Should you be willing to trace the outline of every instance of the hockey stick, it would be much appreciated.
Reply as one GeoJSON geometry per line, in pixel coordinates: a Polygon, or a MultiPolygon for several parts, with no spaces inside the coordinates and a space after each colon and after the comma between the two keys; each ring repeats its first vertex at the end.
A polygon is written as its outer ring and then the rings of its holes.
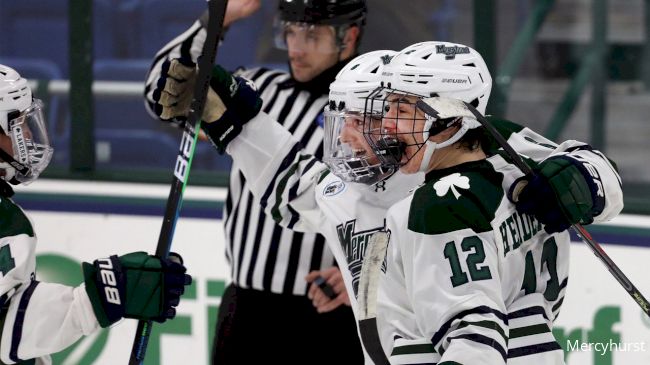
{"type": "MultiPolygon", "coordinates": [[[[223,23],[228,0],[206,0],[208,4],[208,19],[206,39],[198,63],[199,68],[188,119],[185,125],[179,150],[174,170],[174,175],[166,206],[165,213],[157,245],[156,256],[166,258],[170,250],[176,224],[182,203],[183,194],[187,182],[196,144],[207,93],[212,69],[216,55],[218,41],[221,37],[223,23]]],[[[152,329],[152,320],[139,320],[129,361],[130,365],[143,364],[149,337],[152,329]]]]}
{"type": "Polygon", "coordinates": [[[359,321],[359,326],[362,343],[375,365],[388,365],[389,361],[386,356],[382,348],[377,327],[376,314],[377,294],[381,267],[385,257],[389,239],[389,233],[381,231],[374,233],[369,240],[366,249],[361,270],[358,289],[359,321]]]}
{"type": "MultiPolygon", "coordinates": [[[[620,269],[605,252],[599,244],[594,240],[586,229],[581,224],[573,224],[572,227],[577,234],[590,248],[594,254],[598,257],[608,270],[630,295],[642,309],[644,313],[650,317],[650,304],[648,301],[620,269]]],[[[514,164],[526,175],[533,176],[535,173],[521,158],[508,143],[505,139],[491,124],[488,120],[469,103],[458,101],[459,103],[463,103],[479,122],[486,129],[505,151],[513,161],[514,164]]],[[[418,106],[425,110],[432,108],[426,102],[418,101],[418,106]]]]}

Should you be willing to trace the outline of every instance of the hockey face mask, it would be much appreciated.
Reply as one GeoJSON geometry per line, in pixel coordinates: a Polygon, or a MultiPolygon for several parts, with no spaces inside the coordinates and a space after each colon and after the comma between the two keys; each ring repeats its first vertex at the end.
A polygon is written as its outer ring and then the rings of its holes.
{"type": "Polygon", "coordinates": [[[416,131],[417,122],[424,117],[415,110],[415,102],[420,96],[383,87],[379,87],[370,94],[366,101],[366,110],[379,111],[381,120],[380,125],[364,124],[363,135],[376,154],[383,165],[398,169],[407,163],[424,145],[422,138],[416,138],[416,132],[422,133],[422,130],[416,131]]]}
{"type": "Polygon", "coordinates": [[[45,125],[42,109],[43,105],[39,99],[33,99],[31,106],[22,112],[14,111],[7,114],[6,123],[2,123],[1,128],[3,133],[0,151],[0,169],[4,170],[3,179],[15,185],[22,183],[27,184],[36,179],[49,163],[53,152],[45,125]]]}
{"type": "Polygon", "coordinates": [[[380,124],[380,119],[371,115],[365,116],[363,112],[345,110],[343,106],[337,110],[336,103],[332,102],[325,108],[324,115],[325,119],[324,126],[325,135],[324,140],[324,161],[335,175],[345,181],[372,185],[391,176],[395,170],[392,166],[386,167],[382,165],[363,135],[363,124],[380,124]]]}
{"type": "Polygon", "coordinates": [[[419,166],[414,171],[426,171],[432,155],[435,150],[449,145],[455,142],[456,138],[440,143],[433,142],[429,138],[460,122],[460,118],[436,119],[425,113],[417,106],[422,96],[407,92],[384,87],[379,87],[369,95],[366,101],[366,110],[381,110],[381,125],[364,125],[363,132],[365,138],[380,160],[382,165],[386,167],[391,166],[395,169],[401,168],[408,164],[418,153],[423,153],[419,166]]]}

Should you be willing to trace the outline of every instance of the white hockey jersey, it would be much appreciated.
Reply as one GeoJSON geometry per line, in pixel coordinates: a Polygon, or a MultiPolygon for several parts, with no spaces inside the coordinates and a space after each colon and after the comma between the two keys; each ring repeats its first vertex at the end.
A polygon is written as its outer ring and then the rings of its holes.
{"type": "Polygon", "coordinates": [[[0,363],[11,364],[34,359],[36,364],[51,364],[49,354],[58,352],[71,345],[83,335],[87,335],[95,331],[99,326],[83,284],[77,288],[58,284],[39,282],[35,276],[35,251],[37,240],[30,220],[20,207],[7,197],[0,197],[0,216],[3,220],[0,224],[0,296],[1,314],[0,363]]]}
{"type": "MultiPolygon", "coordinates": [[[[357,288],[362,261],[370,234],[385,229],[385,219],[388,208],[411,193],[424,179],[422,174],[406,175],[397,173],[385,181],[372,186],[344,182],[330,172],[325,164],[310,155],[301,152],[300,143],[280,125],[263,113],[259,114],[246,124],[239,136],[228,145],[227,151],[239,165],[246,178],[250,183],[253,194],[259,196],[266,212],[282,225],[297,231],[321,233],[326,239],[339,265],[348,291],[355,316],[357,315],[357,288]]],[[[622,195],[619,177],[606,158],[577,141],[558,146],[529,130],[506,122],[496,125],[517,151],[536,161],[540,161],[552,154],[568,153],[572,156],[578,156],[592,163],[603,188],[603,197],[596,220],[607,220],[619,213],[622,208],[622,195]]],[[[366,363],[372,363],[366,355],[366,363]]]]}
{"type": "Polygon", "coordinates": [[[524,174],[514,165],[509,163],[499,154],[484,160],[466,163],[450,168],[428,172],[425,183],[410,196],[392,207],[387,214],[387,228],[390,233],[384,277],[380,284],[380,297],[378,301],[378,321],[384,349],[389,353],[393,364],[434,363],[489,364],[522,363],[530,364],[563,364],[563,351],[551,333],[552,323],[559,312],[568,280],[570,239],[567,231],[550,235],[534,217],[518,213],[506,195],[514,180],[524,174]],[[404,313],[415,316],[404,319],[404,313]]]}

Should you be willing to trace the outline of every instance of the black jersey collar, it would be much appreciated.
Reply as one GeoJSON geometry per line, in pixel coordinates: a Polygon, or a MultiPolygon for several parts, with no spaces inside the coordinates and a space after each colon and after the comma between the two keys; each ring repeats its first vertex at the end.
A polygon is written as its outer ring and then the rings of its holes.
{"type": "Polygon", "coordinates": [[[14,195],[14,192],[12,188],[7,182],[2,179],[0,179],[0,196],[5,197],[10,197],[14,195]]]}

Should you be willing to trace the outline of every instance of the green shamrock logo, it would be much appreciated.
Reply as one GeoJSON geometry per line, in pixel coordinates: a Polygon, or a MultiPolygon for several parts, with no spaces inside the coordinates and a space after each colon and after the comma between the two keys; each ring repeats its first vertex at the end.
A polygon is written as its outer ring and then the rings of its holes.
{"type": "Polygon", "coordinates": [[[438,196],[441,197],[447,194],[450,189],[455,196],[457,200],[460,195],[456,189],[457,188],[466,189],[470,189],[469,178],[464,176],[459,173],[454,173],[444,177],[434,184],[433,186],[438,196]]]}

